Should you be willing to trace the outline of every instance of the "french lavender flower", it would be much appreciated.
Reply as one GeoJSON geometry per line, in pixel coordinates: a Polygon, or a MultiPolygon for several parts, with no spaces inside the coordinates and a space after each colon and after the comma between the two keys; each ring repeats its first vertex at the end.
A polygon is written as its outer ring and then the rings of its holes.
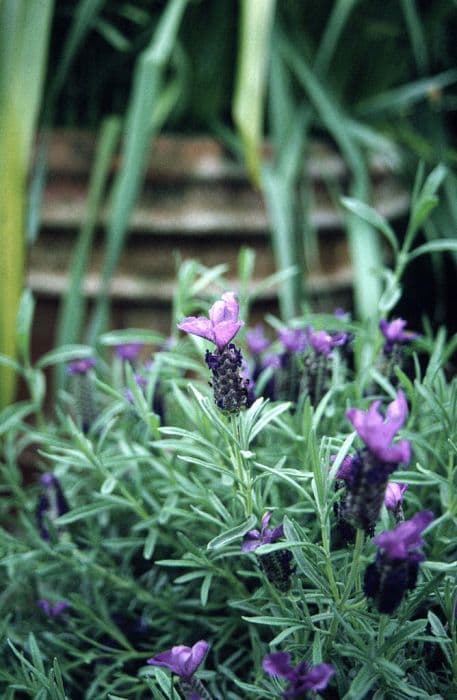
{"type": "Polygon", "coordinates": [[[302,389],[309,397],[312,404],[315,405],[322,399],[329,387],[331,376],[331,362],[334,348],[344,345],[348,338],[347,334],[341,333],[331,334],[323,330],[314,330],[309,326],[306,331],[307,349],[303,359],[303,368],[302,389]]]}
{"type": "Polygon", "coordinates": [[[411,454],[411,447],[409,441],[403,440],[393,444],[393,440],[397,432],[405,423],[408,413],[407,403],[403,391],[398,391],[396,399],[389,404],[384,418],[379,411],[380,401],[375,401],[366,412],[355,408],[348,409],[346,415],[367,447],[359,452],[346,479],[347,495],[343,515],[353,526],[364,529],[368,534],[372,534],[374,526],[378,518],[383,502],[389,476],[400,463],[408,464],[411,454]]]}
{"type": "Polygon", "coordinates": [[[301,389],[302,363],[303,354],[307,346],[306,332],[302,329],[298,329],[284,328],[278,331],[278,337],[280,342],[283,347],[283,351],[279,355],[279,369],[275,372],[274,379],[274,387],[275,399],[296,402],[299,397],[301,389]]]}
{"type": "Polygon", "coordinates": [[[216,301],[209,310],[209,318],[203,317],[188,317],[178,324],[178,328],[185,332],[202,337],[215,344],[216,348],[215,352],[206,351],[205,360],[212,373],[212,384],[215,402],[219,409],[228,413],[236,413],[248,404],[248,396],[249,380],[242,377],[243,358],[241,352],[231,341],[245,323],[238,319],[239,306],[233,291],[223,294],[221,300],[216,301]]]}
{"type": "Polygon", "coordinates": [[[397,522],[404,521],[403,509],[402,507],[404,494],[408,488],[407,484],[399,482],[388,482],[384,497],[384,504],[388,510],[392,511],[397,522]]]}
{"type": "Polygon", "coordinates": [[[289,685],[282,695],[285,700],[305,700],[308,698],[315,697],[315,693],[322,690],[325,690],[331,678],[335,672],[334,668],[330,664],[324,663],[319,664],[310,667],[306,662],[302,661],[295,667],[291,665],[291,655],[285,652],[275,652],[267,655],[263,660],[262,665],[263,670],[272,676],[277,676],[285,679],[289,681],[289,685]]]}
{"type": "Polygon", "coordinates": [[[381,357],[379,361],[379,369],[383,375],[387,377],[394,387],[398,384],[398,378],[394,368],[397,366],[403,369],[405,357],[405,346],[420,336],[416,333],[405,330],[406,321],[398,317],[390,322],[385,319],[380,320],[379,327],[385,340],[381,357]]]}
{"type": "Polygon", "coordinates": [[[210,695],[199,679],[195,678],[194,674],[202,663],[209,649],[209,645],[205,640],[200,640],[191,647],[183,645],[177,645],[166,651],[158,654],[147,661],[150,665],[168,668],[171,672],[179,677],[180,681],[180,686],[185,696],[185,700],[212,700],[210,695]]]}
{"type": "Polygon", "coordinates": [[[395,345],[403,345],[411,342],[417,338],[419,334],[409,331],[404,330],[408,322],[398,317],[390,322],[383,318],[378,325],[385,340],[384,351],[387,354],[391,353],[395,345]]]}
{"type": "Polygon", "coordinates": [[[249,352],[253,355],[258,355],[265,351],[271,344],[271,341],[266,337],[263,326],[262,324],[257,324],[254,328],[246,332],[246,341],[249,352]]]}
{"type": "Polygon", "coordinates": [[[435,517],[431,511],[422,511],[412,518],[401,523],[392,530],[386,531],[374,538],[374,542],[379,550],[375,562],[369,565],[366,570],[364,580],[364,591],[366,596],[373,599],[375,605],[380,613],[390,614],[397,608],[408,591],[415,589],[420,562],[425,558],[420,549],[424,543],[420,535],[431,523],[435,517]]]}
{"type": "Polygon", "coordinates": [[[137,359],[144,345],[143,343],[135,342],[130,343],[125,343],[115,346],[115,352],[117,357],[122,360],[131,362],[137,359]]]}
{"type": "Polygon", "coordinates": [[[60,617],[63,613],[67,611],[70,606],[69,602],[65,600],[57,601],[53,603],[46,599],[40,599],[37,601],[37,605],[47,617],[54,619],[60,617]]]}
{"type": "Polygon", "coordinates": [[[63,491],[59,481],[54,474],[47,472],[40,477],[40,483],[43,487],[43,491],[39,498],[36,510],[36,516],[38,531],[43,540],[50,541],[51,537],[51,533],[49,529],[49,523],[69,511],[69,507],[63,491]]]}
{"type": "MultiPolygon", "coordinates": [[[[289,590],[293,571],[292,564],[293,555],[289,550],[283,549],[260,555],[258,558],[261,566],[268,580],[281,591],[285,592],[289,590]]],[[[267,544],[272,544],[281,539],[284,535],[283,525],[272,528],[268,528],[272,513],[266,512],[261,521],[261,530],[254,529],[250,531],[244,536],[241,548],[243,552],[253,552],[262,545],[267,544]]]]}
{"type": "Polygon", "coordinates": [[[95,367],[96,361],[93,357],[77,359],[67,364],[67,372],[72,378],[72,389],[75,401],[76,408],[83,432],[87,433],[95,420],[96,416],[96,410],[92,384],[89,375],[90,370],[95,367]]]}

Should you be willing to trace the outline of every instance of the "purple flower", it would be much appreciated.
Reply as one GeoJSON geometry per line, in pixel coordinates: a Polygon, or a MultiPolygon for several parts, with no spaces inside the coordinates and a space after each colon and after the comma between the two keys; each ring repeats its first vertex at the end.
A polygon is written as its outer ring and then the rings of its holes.
{"type": "Polygon", "coordinates": [[[418,337],[418,334],[413,332],[404,330],[408,321],[398,318],[389,322],[385,319],[382,319],[379,324],[379,327],[386,341],[386,347],[391,350],[394,344],[402,344],[410,342],[418,337]]]}
{"type": "Polygon", "coordinates": [[[387,485],[384,497],[384,504],[386,508],[393,511],[397,511],[400,507],[402,505],[404,493],[408,489],[408,485],[404,483],[398,482],[389,482],[387,485]]]}
{"type": "Polygon", "coordinates": [[[275,528],[269,528],[268,526],[272,513],[267,511],[262,518],[260,531],[256,529],[250,531],[245,535],[241,548],[243,552],[250,552],[254,551],[263,544],[270,544],[274,543],[284,535],[283,524],[275,528]]]}
{"type": "Polygon", "coordinates": [[[78,359],[72,361],[68,363],[67,368],[67,373],[71,375],[85,375],[91,369],[95,366],[96,362],[95,358],[91,357],[86,358],[78,359]]]}
{"type": "Polygon", "coordinates": [[[222,299],[215,302],[211,307],[209,311],[209,318],[203,317],[188,317],[176,326],[182,331],[193,334],[206,339],[215,344],[220,352],[231,341],[245,322],[238,320],[239,308],[234,292],[227,292],[222,295],[222,299]]]}
{"type": "Polygon", "coordinates": [[[408,413],[408,407],[404,393],[399,389],[396,399],[389,404],[384,419],[379,411],[380,401],[375,401],[366,412],[356,408],[352,408],[347,411],[346,415],[353,425],[359,436],[365,443],[369,451],[381,462],[389,464],[408,463],[411,456],[411,447],[409,441],[404,440],[392,445],[392,441],[396,433],[405,423],[408,413]]]}
{"type": "Polygon", "coordinates": [[[301,662],[294,668],[290,662],[291,658],[289,653],[284,652],[277,652],[266,655],[262,663],[262,667],[269,675],[276,676],[289,680],[289,686],[283,694],[283,698],[289,700],[302,700],[308,691],[317,691],[324,690],[327,686],[330,679],[334,674],[335,670],[330,664],[322,663],[311,667],[305,662],[301,662]]]}
{"type": "Polygon", "coordinates": [[[364,578],[364,591],[366,596],[373,599],[375,605],[379,612],[386,614],[392,613],[399,605],[408,591],[415,589],[419,570],[419,564],[424,558],[420,548],[424,543],[420,535],[425,528],[433,521],[434,515],[429,511],[422,511],[409,520],[402,522],[392,530],[383,532],[373,539],[379,550],[375,561],[367,567],[364,578]]]}
{"type": "Polygon", "coordinates": [[[264,330],[262,324],[258,324],[255,328],[250,330],[246,332],[246,342],[249,350],[251,354],[260,354],[270,346],[271,342],[265,335],[264,330]]]}
{"type": "Polygon", "coordinates": [[[37,602],[37,606],[42,610],[44,614],[53,619],[57,618],[65,612],[70,606],[69,602],[65,600],[57,601],[53,603],[48,600],[44,599],[39,599],[37,602]]]}
{"type": "MultiPolygon", "coordinates": [[[[353,456],[347,455],[343,460],[338,470],[336,477],[337,480],[341,480],[343,481],[350,480],[353,474],[354,462],[357,458],[353,456]]],[[[330,461],[334,462],[337,456],[332,456],[330,461]]]]}
{"type": "Polygon", "coordinates": [[[209,645],[205,640],[200,640],[191,647],[183,645],[174,646],[169,650],[158,654],[147,661],[148,664],[155,666],[165,667],[169,669],[176,675],[185,681],[189,681],[203,661],[209,649],[209,645]]]}
{"type": "Polygon", "coordinates": [[[278,332],[280,341],[288,353],[295,353],[304,351],[307,346],[307,340],[305,331],[301,329],[290,329],[286,328],[281,330],[278,332]]]}
{"type": "Polygon", "coordinates": [[[325,331],[322,330],[318,331],[314,331],[310,330],[308,334],[308,341],[311,346],[315,351],[316,353],[328,356],[330,355],[333,348],[333,340],[332,336],[325,331]]]}
{"type": "Polygon", "coordinates": [[[125,361],[133,361],[137,359],[141,351],[145,344],[138,342],[133,342],[131,343],[126,343],[120,344],[115,347],[115,351],[118,358],[125,361]]]}
{"type": "Polygon", "coordinates": [[[409,520],[399,524],[393,530],[385,531],[374,538],[374,542],[384,553],[390,559],[399,559],[406,560],[412,558],[417,560],[418,553],[411,550],[416,550],[422,546],[424,542],[420,536],[423,530],[427,528],[435,517],[431,511],[422,511],[409,520]]]}

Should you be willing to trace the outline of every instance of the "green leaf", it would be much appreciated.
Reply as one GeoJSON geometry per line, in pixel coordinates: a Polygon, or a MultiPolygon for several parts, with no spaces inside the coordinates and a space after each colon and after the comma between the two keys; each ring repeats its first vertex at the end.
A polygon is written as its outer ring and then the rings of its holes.
{"type": "Polygon", "coordinates": [[[353,198],[347,197],[342,197],[340,200],[344,207],[377,229],[383,234],[390,244],[396,253],[398,250],[398,243],[395,233],[385,218],[381,215],[373,208],[363,202],[353,198]]]}
{"type": "Polygon", "coordinates": [[[56,519],[56,524],[64,526],[102,513],[113,509],[118,504],[102,500],[96,500],[95,502],[86,504],[72,510],[56,519]]]}
{"type": "Polygon", "coordinates": [[[30,363],[30,346],[31,332],[34,310],[34,299],[30,290],[26,289],[22,294],[19,304],[19,307],[17,317],[17,328],[16,332],[17,342],[17,348],[19,356],[26,365],[30,363]]]}
{"type": "Polygon", "coordinates": [[[156,332],[143,329],[127,329],[125,330],[112,331],[101,335],[98,340],[101,345],[108,346],[114,346],[126,343],[158,344],[164,342],[164,336],[156,332]]]}
{"type": "Polygon", "coordinates": [[[210,541],[207,545],[207,549],[210,550],[220,549],[226,546],[235,540],[237,540],[247,533],[247,532],[255,527],[257,521],[256,516],[252,515],[242,523],[222,533],[210,541]]]}
{"type": "Polygon", "coordinates": [[[263,138],[263,109],[266,86],[266,75],[271,29],[274,17],[275,0],[242,0],[241,4],[240,37],[236,83],[233,105],[233,117],[243,142],[246,161],[248,171],[255,184],[260,182],[260,148],[263,138]]]}
{"type": "Polygon", "coordinates": [[[94,349],[86,345],[79,345],[75,344],[73,345],[65,345],[47,353],[41,357],[37,364],[38,367],[42,368],[59,363],[66,363],[78,359],[82,359],[94,356],[94,349]]]}
{"type": "Polygon", "coordinates": [[[417,247],[409,253],[408,257],[409,261],[410,261],[422,255],[428,254],[436,252],[453,251],[457,251],[457,239],[443,239],[439,240],[430,241],[424,244],[417,247]]]}

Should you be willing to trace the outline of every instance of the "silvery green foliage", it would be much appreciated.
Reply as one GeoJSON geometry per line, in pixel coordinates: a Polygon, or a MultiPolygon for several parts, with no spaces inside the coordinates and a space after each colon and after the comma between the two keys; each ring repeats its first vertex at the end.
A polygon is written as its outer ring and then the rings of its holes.
{"type": "MultiPolygon", "coordinates": [[[[169,698],[172,683],[179,698],[179,681],[168,669],[146,664],[148,660],[180,644],[190,648],[202,639],[211,645],[203,665],[195,670],[195,683],[202,681],[211,697],[233,700],[277,698],[289,687],[283,678],[266,674],[261,665],[267,654],[282,652],[293,668],[332,666],[326,697],[392,699],[453,697],[457,659],[456,596],[456,539],[457,380],[450,375],[457,340],[427,332],[408,346],[409,368],[396,369],[396,387],[382,372],[383,338],[375,322],[363,325],[330,315],[295,319],[293,326],[349,333],[354,337],[350,364],[337,347],[332,351],[330,388],[316,406],[305,395],[292,402],[258,399],[237,415],[226,415],[214,405],[202,340],[175,336],[172,342],[132,330],[122,336],[123,342],[145,342],[149,356],[122,362],[112,350],[119,337],[106,333],[95,348],[69,346],[54,351],[33,365],[26,361],[15,368],[28,385],[31,396],[0,413],[2,491],[0,540],[3,589],[0,598],[1,624],[0,695],[10,700],[26,697],[57,700],[68,698],[169,698]],[[376,545],[359,531],[349,545],[340,536],[335,508],[343,495],[343,481],[336,476],[345,458],[363,447],[344,414],[350,406],[365,411],[376,400],[385,409],[401,388],[409,405],[409,416],[398,438],[412,443],[410,466],[395,471],[395,480],[408,485],[402,504],[406,519],[427,508],[436,518],[423,535],[425,560],[421,563],[417,583],[391,615],[381,615],[363,592],[363,574],[376,557],[376,545]],[[94,353],[97,359],[92,382],[98,414],[86,434],[79,426],[70,384],[53,405],[43,406],[45,391],[43,368],[53,363],[68,362],[94,353]],[[42,538],[35,518],[41,490],[39,474],[51,472],[57,477],[70,510],[45,522],[49,538],[42,538]],[[268,580],[260,558],[285,550],[293,556],[289,589],[283,591],[268,580]],[[253,552],[241,550],[267,513],[280,539],[263,538],[253,552]]],[[[196,302],[187,285],[177,290],[181,317],[207,310],[212,299],[196,302]]],[[[396,526],[394,513],[383,507],[375,536],[396,526]]],[[[282,352],[278,341],[272,341],[271,352],[282,352]]],[[[237,339],[248,355],[241,331],[237,339]]]]}

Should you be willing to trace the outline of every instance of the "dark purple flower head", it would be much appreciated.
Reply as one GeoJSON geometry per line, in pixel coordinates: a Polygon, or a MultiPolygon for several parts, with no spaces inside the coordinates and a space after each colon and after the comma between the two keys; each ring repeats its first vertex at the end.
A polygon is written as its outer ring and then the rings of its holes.
{"type": "Polygon", "coordinates": [[[402,440],[395,444],[391,444],[396,433],[405,423],[408,413],[408,407],[404,393],[399,389],[396,399],[389,404],[384,418],[379,411],[380,401],[375,401],[366,412],[356,408],[352,408],[347,411],[346,415],[353,425],[359,436],[365,443],[369,451],[382,462],[389,464],[408,463],[411,456],[411,447],[409,441],[402,440]]]}
{"type": "Polygon", "coordinates": [[[209,645],[205,640],[200,640],[191,647],[183,645],[174,646],[169,650],[158,654],[147,661],[149,665],[165,667],[169,669],[183,680],[190,680],[203,661],[209,649],[209,645]]]}
{"type": "Polygon", "coordinates": [[[141,351],[145,344],[138,342],[133,342],[131,343],[126,343],[120,344],[115,347],[115,351],[118,358],[125,361],[133,361],[137,359],[141,351]]]}
{"type": "MultiPolygon", "coordinates": [[[[354,466],[354,462],[357,458],[353,456],[347,455],[343,460],[339,468],[337,473],[336,478],[343,481],[349,480],[352,478],[354,466]]],[[[335,460],[336,456],[332,456],[331,459],[332,463],[335,460]]]]}
{"type": "Polygon", "coordinates": [[[408,485],[404,483],[396,482],[389,482],[387,485],[384,498],[384,504],[386,508],[390,510],[395,511],[402,505],[404,493],[408,489],[408,485]]]}
{"type": "Polygon", "coordinates": [[[287,352],[292,353],[300,352],[304,351],[307,346],[307,339],[305,331],[301,329],[292,329],[284,328],[279,331],[278,335],[281,342],[287,352]]]}
{"type": "Polygon", "coordinates": [[[267,511],[262,518],[260,531],[256,529],[250,531],[245,535],[241,548],[243,552],[250,552],[254,551],[263,544],[272,544],[284,536],[283,524],[275,528],[269,528],[268,526],[272,513],[267,511]]]}
{"type": "Polygon", "coordinates": [[[246,342],[249,350],[251,354],[260,354],[270,346],[271,342],[265,335],[264,330],[262,324],[258,324],[252,329],[246,332],[246,342]]]}
{"type": "Polygon", "coordinates": [[[188,317],[176,326],[182,331],[202,337],[215,344],[220,351],[231,341],[245,322],[238,320],[239,308],[234,292],[228,292],[223,294],[221,300],[216,301],[211,307],[209,311],[209,318],[203,317],[188,317]]]}
{"type": "Polygon", "coordinates": [[[383,532],[374,538],[374,542],[383,552],[389,559],[414,560],[419,560],[423,557],[417,551],[424,543],[420,535],[424,529],[428,527],[434,519],[434,514],[430,511],[421,511],[412,518],[401,523],[391,530],[383,532]]]}
{"type": "Polygon", "coordinates": [[[401,344],[410,342],[417,338],[419,335],[413,332],[404,330],[406,326],[407,322],[400,317],[389,322],[385,319],[382,319],[379,324],[379,327],[386,341],[386,344],[390,349],[394,343],[401,344]]]}
{"type": "Polygon", "coordinates": [[[93,368],[96,364],[96,359],[92,357],[77,359],[72,361],[68,363],[67,368],[67,373],[71,375],[83,375],[87,374],[89,370],[93,368]]]}
{"type": "Polygon", "coordinates": [[[318,355],[322,355],[329,357],[335,347],[344,345],[348,341],[349,337],[347,333],[339,332],[329,333],[323,330],[314,331],[310,326],[307,330],[307,339],[309,344],[318,355]]]}
{"type": "Polygon", "coordinates": [[[308,341],[311,346],[315,351],[316,353],[328,356],[331,354],[333,347],[333,337],[324,330],[314,331],[310,329],[308,336],[308,341]]]}
{"type": "Polygon", "coordinates": [[[324,690],[327,686],[330,679],[335,673],[334,669],[330,664],[323,663],[310,667],[303,661],[294,668],[290,662],[290,654],[283,652],[276,652],[267,655],[263,660],[262,667],[269,675],[276,676],[287,679],[291,683],[283,694],[283,698],[289,700],[301,700],[308,691],[317,691],[324,690]]]}
{"type": "Polygon", "coordinates": [[[65,600],[57,601],[53,603],[48,600],[44,599],[39,599],[37,602],[37,606],[42,610],[44,614],[53,619],[57,618],[65,612],[70,606],[69,602],[65,600]]]}

